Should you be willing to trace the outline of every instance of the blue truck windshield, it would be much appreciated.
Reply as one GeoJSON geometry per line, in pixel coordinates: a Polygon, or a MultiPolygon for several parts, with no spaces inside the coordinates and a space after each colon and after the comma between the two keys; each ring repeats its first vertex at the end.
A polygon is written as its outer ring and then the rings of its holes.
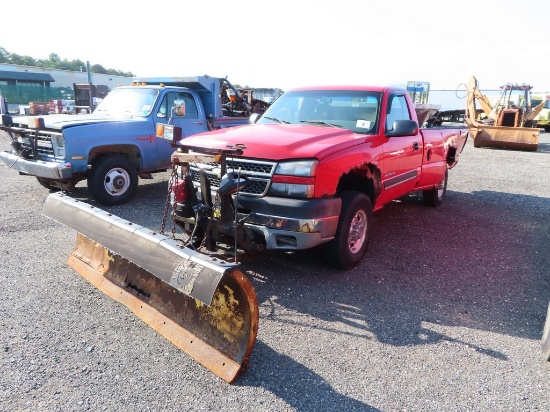
{"type": "Polygon", "coordinates": [[[138,87],[130,87],[128,88],[116,88],[110,91],[97,107],[93,113],[114,115],[139,116],[145,117],[150,114],[154,106],[158,93],[157,89],[138,87]]]}

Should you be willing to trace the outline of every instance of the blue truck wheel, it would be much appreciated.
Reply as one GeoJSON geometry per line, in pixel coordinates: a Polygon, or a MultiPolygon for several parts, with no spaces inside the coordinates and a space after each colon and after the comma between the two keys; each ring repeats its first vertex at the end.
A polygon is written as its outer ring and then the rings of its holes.
{"type": "Polygon", "coordinates": [[[138,175],[136,169],[126,157],[117,155],[104,157],[95,164],[93,166],[87,180],[88,187],[94,199],[104,205],[110,206],[122,204],[128,202],[134,194],[138,185],[138,175]]]}

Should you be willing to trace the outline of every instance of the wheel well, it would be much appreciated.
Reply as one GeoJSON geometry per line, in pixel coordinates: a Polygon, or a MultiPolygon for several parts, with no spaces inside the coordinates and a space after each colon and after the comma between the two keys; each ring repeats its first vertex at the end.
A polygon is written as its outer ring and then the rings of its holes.
{"type": "Polygon", "coordinates": [[[381,192],[380,173],[379,169],[374,164],[365,164],[361,166],[351,169],[346,173],[341,176],[337,186],[337,193],[344,193],[342,192],[353,190],[362,192],[368,195],[373,205],[375,204],[375,201],[381,192]]]}
{"type": "Polygon", "coordinates": [[[450,146],[452,147],[449,147],[446,160],[448,165],[454,165],[455,162],[456,164],[456,157],[457,149],[458,148],[450,146]]]}
{"type": "Polygon", "coordinates": [[[89,164],[92,165],[96,163],[101,159],[107,156],[115,156],[117,155],[126,157],[134,166],[137,170],[141,170],[141,155],[140,151],[136,146],[126,145],[111,145],[107,146],[102,146],[94,148],[91,152],[89,156],[89,164]]]}

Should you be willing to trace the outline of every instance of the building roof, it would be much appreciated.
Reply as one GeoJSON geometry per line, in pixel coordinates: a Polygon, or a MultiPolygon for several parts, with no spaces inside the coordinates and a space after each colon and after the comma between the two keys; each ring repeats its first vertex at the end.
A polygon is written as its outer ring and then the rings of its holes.
{"type": "Polygon", "coordinates": [[[0,70],[0,80],[14,80],[23,81],[52,82],[56,82],[51,75],[46,73],[30,72],[10,71],[6,71],[0,70]]]}

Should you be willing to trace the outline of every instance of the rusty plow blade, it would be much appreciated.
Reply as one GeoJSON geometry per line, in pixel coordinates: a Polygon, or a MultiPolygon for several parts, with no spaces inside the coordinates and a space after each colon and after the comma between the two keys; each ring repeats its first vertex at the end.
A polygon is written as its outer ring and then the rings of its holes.
{"type": "Polygon", "coordinates": [[[469,126],[470,135],[474,138],[474,147],[490,147],[505,148],[529,151],[536,151],[538,148],[538,142],[540,131],[538,128],[519,127],[493,126],[478,125],[480,126],[469,126]]]}
{"type": "Polygon", "coordinates": [[[259,318],[257,297],[251,283],[235,264],[209,257],[183,246],[174,240],[65,195],[57,193],[48,196],[42,211],[44,215],[77,231],[76,245],[68,260],[67,264],[106,295],[128,307],[132,312],[160,334],[227,382],[231,382],[248,368],[249,359],[256,339],[259,318]]]}

